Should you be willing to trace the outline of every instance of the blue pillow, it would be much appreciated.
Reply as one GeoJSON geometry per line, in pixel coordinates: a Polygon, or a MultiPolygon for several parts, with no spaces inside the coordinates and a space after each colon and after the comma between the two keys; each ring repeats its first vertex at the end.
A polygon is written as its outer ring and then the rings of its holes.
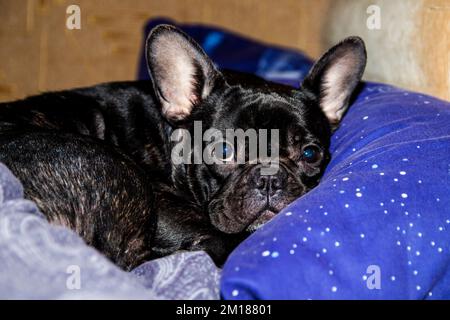
{"type": "Polygon", "coordinates": [[[319,186],[293,203],[239,246],[231,255],[224,268],[221,287],[223,298],[231,299],[450,299],[450,103],[431,97],[398,89],[387,85],[370,83],[365,85],[332,138],[332,159],[319,186]]]}

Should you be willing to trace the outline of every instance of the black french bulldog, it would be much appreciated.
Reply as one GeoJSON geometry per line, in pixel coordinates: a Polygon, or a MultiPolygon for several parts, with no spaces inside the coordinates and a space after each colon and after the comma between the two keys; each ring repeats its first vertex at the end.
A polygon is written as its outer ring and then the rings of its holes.
{"type": "Polygon", "coordinates": [[[362,76],[366,61],[364,42],[358,37],[347,38],[326,52],[313,67],[299,88],[272,83],[252,75],[217,69],[197,43],[175,27],[161,24],[153,30],[147,40],[146,54],[151,81],[122,82],[103,84],[87,88],[43,94],[14,102],[0,104],[0,158],[23,183],[26,197],[35,201],[50,222],[71,228],[122,268],[129,270],[147,260],[182,250],[206,250],[219,266],[236,245],[292,201],[316,186],[329,158],[330,136],[346,111],[350,99],[362,76]],[[279,169],[275,174],[267,176],[260,174],[264,164],[247,162],[243,164],[230,161],[219,164],[174,164],[170,157],[175,142],[170,138],[175,129],[183,128],[192,133],[195,121],[201,121],[203,129],[279,129],[279,169]]]}

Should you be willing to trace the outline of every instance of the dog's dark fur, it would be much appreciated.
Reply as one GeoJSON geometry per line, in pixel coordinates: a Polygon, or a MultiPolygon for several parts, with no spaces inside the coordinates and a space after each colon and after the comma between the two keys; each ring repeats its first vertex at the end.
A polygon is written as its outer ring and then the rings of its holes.
{"type": "Polygon", "coordinates": [[[199,46],[185,34],[170,26],[159,26],[153,30],[147,41],[147,58],[152,81],[112,83],[81,89],[45,94],[10,103],[0,104],[0,158],[23,182],[26,196],[35,201],[51,222],[70,227],[121,267],[129,269],[150,258],[166,255],[178,250],[206,250],[218,264],[222,264],[232,249],[249,234],[273,216],[290,202],[316,185],[329,159],[328,147],[332,130],[340,121],[349,103],[350,98],[362,75],[366,59],[364,44],[359,38],[348,38],[328,51],[313,68],[299,89],[265,81],[255,76],[228,71],[218,71],[199,46]],[[262,164],[173,164],[170,157],[173,145],[169,135],[178,127],[192,131],[194,121],[201,121],[204,129],[280,129],[280,170],[271,177],[261,176],[262,164]],[[314,158],[306,159],[302,151],[308,147],[314,151],[314,158]]]}

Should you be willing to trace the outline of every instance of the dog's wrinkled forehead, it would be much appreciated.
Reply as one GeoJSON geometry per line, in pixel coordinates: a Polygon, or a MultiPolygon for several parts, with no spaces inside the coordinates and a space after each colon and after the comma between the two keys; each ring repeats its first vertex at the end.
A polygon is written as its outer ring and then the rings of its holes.
{"type": "Polygon", "coordinates": [[[306,106],[298,99],[283,93],[281,94],[275,91],[269,92],[263,92],[256,90],[238,88],[224,97],[222,108],[219,109],[213,121],[213,126],[220,130],[225,130],[231,128],[239,128],[244,130],[251,129],[259,130],[260,129],[277,129],[281,133],[302,133],[306,126],[306,106]]]}

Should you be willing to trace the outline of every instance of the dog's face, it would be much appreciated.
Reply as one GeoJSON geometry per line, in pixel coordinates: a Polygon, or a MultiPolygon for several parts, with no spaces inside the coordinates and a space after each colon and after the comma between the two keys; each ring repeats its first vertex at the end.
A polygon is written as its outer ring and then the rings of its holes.
{"type": "Polygon", "coordinates": [[[213,135],[203,143],[200,152],[194,148],[193,152],[204,156],[211,154],[222,161],[173,164],[173,180],[176,186],[188,191],[194,200],[209,216],[213,225],[224,233],[252,232],[275,215],[288,204],[314,187],[318,182],[329,159],[329,144],[332,131],[339,123],[348,106],[350,98],[362,76],[366,60],[364,44],[360,38],[348,38],[326,52],[313,67],[298,89],[268,82],[255,76],[233,72],[219,72],[197,43],[172,26],[159,26],[153,30],[147,41],[147,60],[155,91],[160,101],[162,113],[174,130],[182,128],[194,137],[197,123],[201,123],[202,135],[210,128],[223,135],[213,135]],[[231,140],[227,134],[230,129],[236,134],[231,140]],[[244,139],[238,140],[239,131],[244,133],[244,139]],[[262,148],[261,140],[267,150],[262,148]]]}

